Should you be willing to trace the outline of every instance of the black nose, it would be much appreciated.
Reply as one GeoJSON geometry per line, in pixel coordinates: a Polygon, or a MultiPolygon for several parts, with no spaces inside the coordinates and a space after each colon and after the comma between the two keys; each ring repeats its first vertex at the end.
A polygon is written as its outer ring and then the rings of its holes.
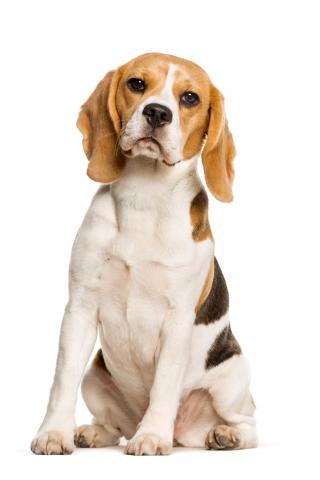
{"type": "Polygon", "coordinates": [[[165,106],[155,103],[150,103],[144,107],[142,114],[145,116],[147,121],[154,129],[165,125],[171,123],[172,119],[172,113],[170,109],[165,106]]]}

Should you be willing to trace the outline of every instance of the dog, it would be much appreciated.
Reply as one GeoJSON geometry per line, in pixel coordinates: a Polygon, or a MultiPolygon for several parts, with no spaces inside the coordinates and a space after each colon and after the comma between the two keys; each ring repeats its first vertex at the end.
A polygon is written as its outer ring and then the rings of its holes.
{"type": "Polygon", "coordinates": [[[81,109],[77,124],[83,136],[83,147],[88,160],[88,176],[100,184],[74,242],[69,271],[69,299],[62,322],[56,370],[46,415],[30,447],[35,454],[71,454],[76,447],[104,447],[118,444],[121,437],[127,438],[125,453],[133,455],[168,455],[175,445],[219,450],[257,447],[255,406],[249,390],[250,375],[248,362],[231,330],[228,316],[229,302],[227,286],[214,252],[214,241],[208,218],[208,196],[197,173],[197,159],[201,155],[207,187],[213,196],[224,203],[232,200],[235,147],[225,114],[223,97],[203,69],[190,61],[167,54],[149,53],[138,57],[106,75],[81,109]],[[75,407],[77,391],[82,378],[82,392],[85,402],[93,416],[92,425],[75,426],[75,407]],[[101,345],[89,369],[83,376],[99,331],[101,345]]]}

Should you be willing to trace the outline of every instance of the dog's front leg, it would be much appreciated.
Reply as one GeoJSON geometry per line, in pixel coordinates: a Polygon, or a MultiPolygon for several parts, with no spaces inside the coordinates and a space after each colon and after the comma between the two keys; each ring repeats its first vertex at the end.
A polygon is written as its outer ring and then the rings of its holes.
{"type": "Polygon", "coordinates": [[[154,380],[150,395],[150,399],[148,408],[143,418],[135,435],[128,443],[126,450],[126,454],[139,455],[157,455],[169,454],[172,448],[174,423],[176,416],[182,389],[182,383],[189,357],[191,334],[193,319],[189,312],[178,311],[173,309],[167,317],[161,335],[161,347],[154,380]]]}
{"type": "Polygon", "coordinates": [[[76,295],[77,301],[73,298],[67,305],[61,327],[58,355],[55,374],[46,415],[42,424],[30,447],[35,454],[69,454],[74,450],[75,405],[79,383],[92,350],[97,336],[96,309],[85,300],[83,291],[76,295]]]}

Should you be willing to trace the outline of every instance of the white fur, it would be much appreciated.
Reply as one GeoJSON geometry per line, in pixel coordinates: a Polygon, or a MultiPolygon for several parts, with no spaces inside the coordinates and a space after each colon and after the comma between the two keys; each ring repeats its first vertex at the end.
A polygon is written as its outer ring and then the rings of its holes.
{"type": "MultiPolygon", "coordinates": [[[[105,360],[112,377],[93,368],[88,371],[83,384],[84,397],[95,418],[97,428],[86,429],[87,435],[91,438],[100,432],[100,445],[115,444],[119,435],[133,436],[128,445],[128,453],[166,453],[170,450],[179,403],[195,389],[204,388],[213,396],[212,404],[205,408],[206,416],[205,423],[200,419],[193,431],[176,425],[177,431],[182,431],[188,445],[201,443],[205,437],[204,425],[214,424],[220,416],[231,424],[239,424],[244,431],[254,424],[252,407],[248,404],[248,366],[242,355],[233,357],[215,368],[205,371],[205,361],[207,352],[217,336],[229,323],[228,314],[211,325],[194,325],[195,310],[215,249],[211,239],[199,242],[193,242],[190,215],[190,204],[202,186],[196,171],[196,159],[181,162],[172,167],[165,166],[142,144],[128,162],[120,180],[110,186],[100,187],[92,202],[74,243],[70,266],[70,296],[62,326],[56,372],[46,416],[33,443],[33,451],[40,453],[56,452],[62,449],[73,451],[74,412],[77,390],[95,341],[98,329],[105,360]],[[107,433],[101,436],[101,424],[107,433]],[[52,432],[59,432],[58,441],[52,432]]],[[[173,122],[163,134],[170,162],[175,163],[182,158],[183,143],[179,125],[178,107],[172,92],[175,69],[171,66],[163,92],[149,100],[166,104],[173,112],[173,122]]],[[[142,130],[142,102],[129,122],[123,144],[139,137],[142,130]]],[[[253,433],[250,431],[243,446],[254,446],[253,433]]]]}

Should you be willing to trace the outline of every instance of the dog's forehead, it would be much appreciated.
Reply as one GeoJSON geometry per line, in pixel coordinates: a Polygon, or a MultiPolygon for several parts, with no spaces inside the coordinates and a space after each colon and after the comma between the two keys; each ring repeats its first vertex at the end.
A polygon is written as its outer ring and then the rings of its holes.
{"type": "Polygon", "coordinates": [[[149,53],[137,57],[121,67],[123,79],[125,81],[133,75],[139,76],[147,80],[151,77],[156,79],[159,86],[164,85],[167,76],[174,71],[174,74],[172,79],[176,84],[178,82],[187,86],[198,86],[198,88],[206,88],[210,82],[208,75],[200,66],[188,60],[175,56],[157,53],[149,53]],[[171,69],[173,65],[175,69],[171,69]]]}

